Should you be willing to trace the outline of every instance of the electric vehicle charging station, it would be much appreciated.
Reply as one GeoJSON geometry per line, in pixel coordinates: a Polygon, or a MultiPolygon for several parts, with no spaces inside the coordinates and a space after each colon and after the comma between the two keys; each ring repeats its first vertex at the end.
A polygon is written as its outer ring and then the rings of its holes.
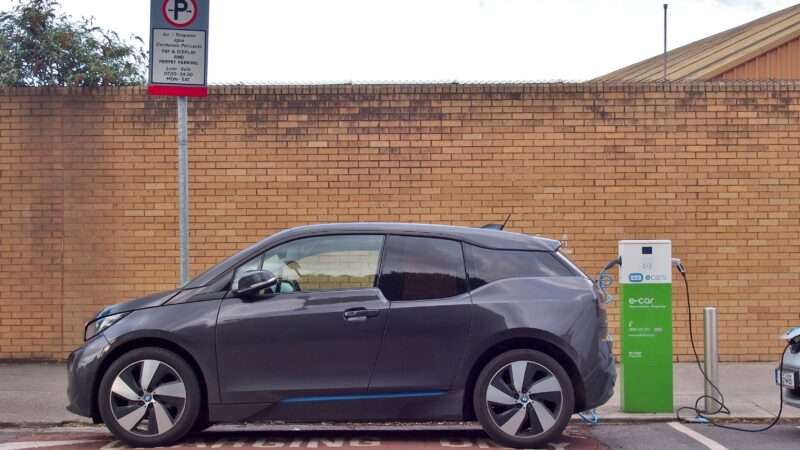
{"type": "Polygon", "coordinates": [[[619,274],[620,285],[619,292],[621,313],[620,317],[621,353],[620,361],[621,395],[621,407],[624,412],[673,412],[672,321],[672,270],[671,240],[621,240],[619,244],[620,269],[619,274]]]}

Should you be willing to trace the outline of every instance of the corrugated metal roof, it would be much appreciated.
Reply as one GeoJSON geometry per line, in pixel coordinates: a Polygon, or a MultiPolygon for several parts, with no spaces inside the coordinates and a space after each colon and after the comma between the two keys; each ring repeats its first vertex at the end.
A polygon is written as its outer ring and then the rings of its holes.
{"type": "MultiPolygon", "coordinates": [[[[672,50],[667,53],[667,81],[710,80],[733,68],[800,36],[800,4],[798,4],[739,26],[672,50]]],[[[663,77],[663,53],[653,57],[594,79],[593,81],[618,81],[645,82],[661,81],[663,77]]]]}
{"type": "Polygon", "coordinates": [[[786,43],[759,55],[715,77],[715,80],[763,80],[767,79],[780,80],[800,80],[800,38],[796,38],[786,43]]]}

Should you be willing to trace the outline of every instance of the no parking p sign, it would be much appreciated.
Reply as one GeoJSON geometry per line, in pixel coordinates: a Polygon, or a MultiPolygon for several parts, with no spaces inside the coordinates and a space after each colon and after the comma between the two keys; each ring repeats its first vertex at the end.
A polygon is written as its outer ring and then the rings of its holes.
{"type": "Polygon", "coordinates": [[[207,96],[207,54],[209,11],[209,0],[151,0],[150,35],[150,59],[148,92],[153,95],[184,96],[207,96]]]}

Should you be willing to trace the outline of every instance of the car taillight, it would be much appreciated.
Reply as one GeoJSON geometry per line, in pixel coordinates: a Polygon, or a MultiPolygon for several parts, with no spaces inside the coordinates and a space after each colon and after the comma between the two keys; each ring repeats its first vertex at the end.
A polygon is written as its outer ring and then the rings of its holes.
{"type": "Polygon", "coordinates": [[[608,316],[608,305],[602,291],[596,283],[593,285],[593,290],[597,306],[597,310],[600,328],[599,333],[600,338],[607,341],[609,337],[608,316]]]}

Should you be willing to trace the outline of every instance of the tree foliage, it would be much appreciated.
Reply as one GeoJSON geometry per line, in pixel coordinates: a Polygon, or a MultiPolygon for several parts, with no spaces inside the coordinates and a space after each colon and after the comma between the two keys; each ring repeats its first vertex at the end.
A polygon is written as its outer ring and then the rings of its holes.
{"type": "Polygon", "coordinates": [[[9,11],[0,12],[0,86],[111,86],[143,84],[145,80],[146,56],[141,37],[132,36],[131,42],[121,39],[117,33],[95,26],[91,18],[77,19],[57,12],[57,0],[18,0],[18,4],[9,11]]]}

